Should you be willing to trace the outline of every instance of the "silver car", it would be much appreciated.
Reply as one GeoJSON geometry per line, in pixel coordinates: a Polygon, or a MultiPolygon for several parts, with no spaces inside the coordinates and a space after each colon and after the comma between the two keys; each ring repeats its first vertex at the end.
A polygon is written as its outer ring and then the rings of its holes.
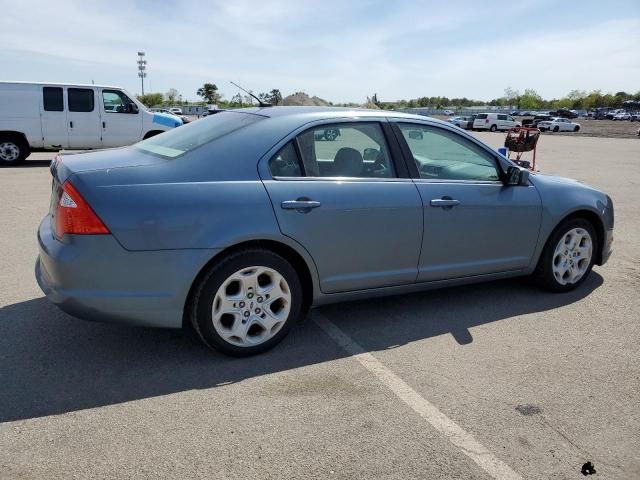
{"type": "Polygon", "coordinates": [[[610,197],[575,181],[538,174],[530,174],[464,131],[442,121],[394,112],[308,107],[273,107],[225,111],[125,148],[59,156],[52,163],[53,184],[50,211],[38,228],[39,256],[36,266],[37,281],[49,299],[63,310],[81,318],[160,327],[192,326],[206,344],[232,355],[248,355],[264,351],[278,343],[311,306],[531,274],[542,287],[557,292],[570,291],[586,279],[594,264],[603,265],[611,253],[614,212],[610,197]],[[328,128],[341,132],[332,142],[323,137],[328,128]]]}

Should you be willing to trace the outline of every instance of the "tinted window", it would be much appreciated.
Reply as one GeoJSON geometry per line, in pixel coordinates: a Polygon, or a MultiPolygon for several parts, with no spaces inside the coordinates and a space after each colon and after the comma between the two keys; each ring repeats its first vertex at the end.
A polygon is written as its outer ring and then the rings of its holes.
{"type": "Polygon", "coordinates": [[[263,116],[225,111],[206,118],[168,131],[160,135],[156,135],[135,145],[138,149],[169,158],[173,158],[220,138],[234,133],[265,118],[263,116]]]}
{"type": "Polygon", "coordinates": [[[94,92],[92,89],[70,88],[67,90],[68,96],[68,101],[69,111],[74,112],[90,112],[94,110],[94,92]]]}
{"type": "Polygon", "coordinates": [[[400,128],[416,163],[421,178],[439,180],[465,180],[496,181],[500,179],[493,159],[489,153],[457,133],[438,128],[420,125],[400,124],[400,128]]]}
{"type": "Polygon", "coordinates": [[[396,175],[380,124],[374,123],[348,123],[318,126],[305,132],[297,137],[302,157],[305,175],[316,177],[390,178],[396,175]]]}
{"type": "Polygon", "coordinates": [[[486,114],[479,114],[475,117],[478,119],[486,119],[488,115],[486,114]]]}
{"type": "Polygon", "coordinates": [[[45,111],[63,111],[63,89],[60,87],[43,87],[43,105],[45,111]]]}
{"type": "Polygon", "coordinates": [[[273,177],[300,177],[302,174],[299,159],[293,143],[289,142],[286,146],[281,149],[275,156],[270,159],[269,166],[270,171],[273,177]]]}
{"type": "Polygon", "coordinates": [[[497,118],[500,120],[505,120],[507,119],[507,115],[499,114],[498,113],[497,118]]]}

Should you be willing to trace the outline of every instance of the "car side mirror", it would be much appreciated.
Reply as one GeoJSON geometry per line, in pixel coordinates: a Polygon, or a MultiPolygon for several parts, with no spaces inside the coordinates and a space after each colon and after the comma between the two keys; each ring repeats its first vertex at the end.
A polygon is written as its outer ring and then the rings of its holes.
{"type": "Polygon", "coordinates": [[[529,171],[525,169],[520,168],[516,166],[509,166],[506,173],[505,180],[505,185],[525,185],[528,183],[529,175],[529,171]]]}
{"type": "Polygon", "coordinates": [[[379,150],[375,148],[365,148],[363,154],[363,159],[366,161],[374,161],[378,158],[379,150]]]}
{"type": "Polygon", "coordinates": [[[129,103],[128,106],[127,113],[137,114],[139,111],[138,106],[134,103],[129,103]]]}

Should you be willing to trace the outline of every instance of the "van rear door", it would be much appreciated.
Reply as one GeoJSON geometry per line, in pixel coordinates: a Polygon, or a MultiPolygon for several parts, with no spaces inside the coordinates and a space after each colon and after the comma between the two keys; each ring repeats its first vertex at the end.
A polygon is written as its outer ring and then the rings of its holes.
{"type": "Polygon", "coordinates": [[[68,147],[68,132],[67,113],[65,108],[64,95],[64,89],[60,86],[43,86],[40,93],[42,96],[42,105],[41,122],[42,134],[45,148],[64,148],[68,147]]]}
{"type": "Polygon", "coordinates": [[[101,148],[102,144],[100,116],[95,89],[90,87],[67,87],[67,105],[68,109],[67,118],[69,145],[70,148],[101,148]]]}

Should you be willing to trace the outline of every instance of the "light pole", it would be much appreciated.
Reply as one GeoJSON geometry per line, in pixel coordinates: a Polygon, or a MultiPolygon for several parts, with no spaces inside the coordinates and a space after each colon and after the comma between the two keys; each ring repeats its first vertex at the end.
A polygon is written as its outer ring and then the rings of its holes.
{"type": "Polygon", "coordinates": [[[141,79],[141,94],[144,95],[144,79],[147,75],[145,71],[147,62],[144,58],[145,56],[145,52],[138,52],[138,61],[137,59],[138,67],[138,75],[141,79]]]}

